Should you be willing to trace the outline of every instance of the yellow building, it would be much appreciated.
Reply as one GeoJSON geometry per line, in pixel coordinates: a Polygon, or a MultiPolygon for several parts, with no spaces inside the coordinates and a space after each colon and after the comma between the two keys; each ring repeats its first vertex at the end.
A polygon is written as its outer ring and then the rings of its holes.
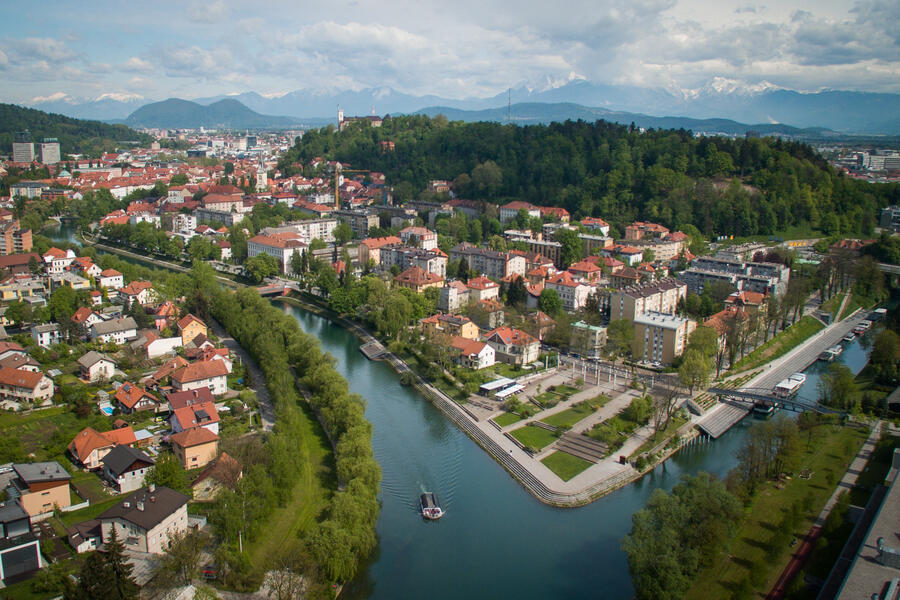
{"type": "Polygon", "coordinates": [[[633,324],[634,330],[632,348],[632,355],[635,360],[666,365],[671,364],[677,356],[682,354],[686,346],[690,335],[696,327],[696,322],[673,315],[654,312],[648,312],[637,315],[634,319],[633,324]]]}
{"type": "Polygon", "coordinates": [[[421,320],[423,330],[423,334],[427,337],[431,337],[442,334],[476,340],[479,336],[479,328],[472,320],[467,317],[461,315],[443,314],[438,314],[421,320]]]}
{"type": "Polygon", "coordinates": [[[170,436],[174,453],[184,468],[189,470],[203,467],[214,460],[218,454],[218,435],[203,427],[195,427],[170,436]]]}
{"type": "Polygon", "coordinates": [[[208,329],[203,321],[191,314],[189,314],[178,321],[177,325],[182,339],[182,345],[185,346],[199,335],[208,336],[208,329]]]}
{"type": "Polygon", "coordinates": [[[444,278],[438,275],[428,272],[417,266],[413,266],[399,274],[394,279],[395,284],[400,287],[404,287],[412,290],[417,293],[423,293],[425,289],[433,287],[442,288],[444,282],[444,278]]]}

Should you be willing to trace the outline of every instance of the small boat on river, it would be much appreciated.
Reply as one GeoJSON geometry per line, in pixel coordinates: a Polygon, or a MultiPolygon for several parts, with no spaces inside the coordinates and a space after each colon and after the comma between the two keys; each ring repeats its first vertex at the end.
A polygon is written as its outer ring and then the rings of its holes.
{"type": "Polygon", "coordinates": [[[778,383],[773,390],[774,395],[782,398],[786,398],[795,395],[806,380],[806,375],[802,373],[795,373],[778,383]]]}
{"type": "Polygon", "coordinates": [[[444,513],[439,503],[437,495],[432,492],[426,492],[420,495],[420,502],[422,514],[423,517],[430,520],[436,520],[441,518],[444,513]]]}

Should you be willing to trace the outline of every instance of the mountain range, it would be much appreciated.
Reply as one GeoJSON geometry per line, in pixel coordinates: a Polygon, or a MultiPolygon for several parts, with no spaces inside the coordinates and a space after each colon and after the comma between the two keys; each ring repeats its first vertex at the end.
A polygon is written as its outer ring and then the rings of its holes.
{"type": "MultiPolygon", "coordinates": [[[[829,90],[805,93],[765,86],[751,91],[720,82],[688,93],[675,93],[664,89],[602,84],[575,79],[563,85],[535,88],[522,85],[495,96],[480,98],[452,99],[431,95],[411,95],[387,87],[331,92],[303,89],[276,96],[262,95],[254,92],[198,98],[193,101],[201,105],[213,105],[223,100],[236,100],[251,110],[262,115],[285,115],[312,125],[335,121],[338,106],[348,115],[412,113],[433,107],[471,111],[506,108],[508,103],[523,104],[569,104],[616,112],[701,119],[725,119],[743,123],[785,124],[800,128],[824,128],[843,133],[900,135],[900,94],[891,94],[829,90]]],[[[93,101],[81,101],[67,97],[32,103],[34,107],[79,117],[115,120],[130,115],[140,101],[132,98],[119,102],[108,97],[93,101]]]]}

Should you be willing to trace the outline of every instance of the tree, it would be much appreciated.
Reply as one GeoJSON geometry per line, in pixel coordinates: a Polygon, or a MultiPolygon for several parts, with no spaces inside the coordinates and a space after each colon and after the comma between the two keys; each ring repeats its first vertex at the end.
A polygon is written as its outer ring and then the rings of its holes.
{"type": "Polygon", "coordinates": [[[898,363],[900,363],[900,337],[897,333],[890,329],[885,329],[875,338],[870,356],[870,362],[877,378],[882,382],[886,384],[894,384],[898,378],[898,363]]]}
{"type": "Polygon", "coordinates": [[[500,167],[493,161],[489,160],[478,165],[472,170],[471,177],[471,181],[478,192],[484,196],[493,197],[499,189],[503,180],[503,173],[500,167]]]}
{"type": "Polygon", "coordinates": [[[623,356],[628,354],[631,350],[633,335],[633,328],[631,323],[625,319],[618,319],[610,322],[607,331],[607,348],[614,354],[618,356],[623,356]]]}
{"type": "Polygon", "coordinates": [[[709,376],[712,366],[708,357],[703,355],[699,350],[693,349],[689,349],[685,354],[678,371],[679,378],[683,384],[689,388],[692,395],[696,386],[702,388],[709,384],[709,376]]]}
{"type": "Polygon", "coordinates": [[[197,573],[203,554],[204,547],[208,541],[208,537],[206,533],[198,531],[185,531],[171,534],[168,539],[158,572],[164,581],[174,582],[178,585],[189,585],[197,573]]]}
{"type": "Polygon", "coordinates": [[[714,328],[703,326],[698,326],[691,334],[687,348],[687,350],[696,350],[705,358],[710,358],[715,356],[719,343],[718,334],[714,328]]]}
{"type": "Polygon", "coordinates": [[[506,298],[507,300],[507,304],[511,306],[519,306],[524,304],[527,300],[527,296],[528,296],[524,281],[522,277],[516,277],[509,285],[506,298]]]}
{"type": "Polygon", "coordinates": [[[654,491],[645,508],[632,515],[632,530],[621,543],[626,553],[637,598],[641,600],[654,599],[672,600],[683,598],[692,583],[693,576],[719,552],[722,544],[734,533],[741,511],[740,503],[717,478],[706,473],[699,473],[693,477],[687,476],[668,494],[660,489],[654,491]]]}
{"type": "Polygon", "coordinates": [[[139,587],[131,576],[133,566],[126,561],[122,544],[118,541],[117,529],[113,527],[110,537],[105,543],[106,553],[93,552],[89,554],[80,571],[77,583],[67,580],[64,600],[133,600],[138,598],[139,587]]]}
{"type": "Polygon", "coordinates": [[[175,456],[171,454],[161,454],[157,460],[154,466],[150,469],[145,478],[145,483],[168,487],[174,490],[185,494],[191,497],[192,494],[187,477],[187,473],[181,464],[175,456]]]}
{"type": "Polygon", "coordinates": [[[280,272],[279,266],[277,261],[273,256],[266,254],[259,254],[259,255],[249,258],[244,262],[244,267],[253,282],[258,284],[268,277],[276,275],[280,272]]]}
{"type": "Polygon", "coordinates": [[[552,317],[557,315],[562,311],[563,305],[562,301],[558,294],[554,289],[544,288],[541,293],[538,300],[538,307],[548,315],[552,317]]]}
{"type": "Polygon", "coordinates": [[[566,267],[581,260],[582,256],[582,243],[576,231],[568,229],[558,229],[554,236],[555,241],[561,243],[560,256],[560,261],[564,267],[566,267]]]}
{"type": "Polygon", "coordinates": [[[336,241],[339,245],[345,245],[353,236],[353,232],[351,227],[346,222],[341,222],[334,228],[333,234],[336,241]]]}
{"type": "Polygon", "coordinates": [[[77,299],[77,295],[74,289],[67,285],[60,285],[51,295],[48,305],[50,309],[51,318],[56,322],[60,322],[65,319],[69,319],[76,310],[77,299]]]}
{"type": "Polygon", "coordinates": [[[821,403],[840,409],[853,410],[858,406],[857,393],[858,389],[853,372],[846,365],[838,363],[831,363],[828,368],[827,372],[820,377],[818,388],[821,403]]]}

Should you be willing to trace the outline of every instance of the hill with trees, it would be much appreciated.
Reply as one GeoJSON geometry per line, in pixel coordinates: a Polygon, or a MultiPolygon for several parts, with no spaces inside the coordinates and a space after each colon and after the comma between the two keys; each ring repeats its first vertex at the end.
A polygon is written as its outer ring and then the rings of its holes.
{"type": "Polygon", "coordinates": [[[46,138],[58,138],[62,155],[77,153],[97,158],[104,152],[109,152],[127,145],[127,141],[148,144],[153,140],[148,135],[140,133],[124,125],[112,125],[98,121],[82,120],[9,104],[0,104],[0,152],[11,152],[15,133],[27,130],[31,133],[32,140],[38,142],[46,138]]]}
{"type": "Polygon", "coordinates": [[[225,99],[206,105],[175,98],[171,98],[164,101],[154,103],[143,106],[136,110],[126,119],[125,124],[136,127],[171,128],[196,128],[200,127],[217,128],[244,129],[288,128],[297,125],[297,120],[287,117],[262,115],[250,109],[237,100],[225,99]]]}
{"type": "Polygon", "coordinates": [[[827,235],[871,236],[881,207],[900,202],[900,186],[893,184],[869,184],[840,175],[807,144],[775,138],[748,138],[696,137],[688,130],[652,129],[645,131],[600,120],[520,126],[486,122],[464,123],[418,115],[384,119],[381,128],[358,122],[338,133],[333,126],[307,132],[281,160],[278,169],[287,174],[299,172],[316,156],[384,173],[398,200],[405,201],[421,195],[430,179],[452,180],[458,195],[500,204],[516,198],[540,205],[565,207],[576,218],[587,216],[601,217],[617,228],[636,220],[653,220],[676,230],[695,226],[705,236],[724,234],[739,236],[770,235],[786,231],[821,232],[827,235]],[[394,151],[383,152],[379,141],[394,141],[394,151]]]}

